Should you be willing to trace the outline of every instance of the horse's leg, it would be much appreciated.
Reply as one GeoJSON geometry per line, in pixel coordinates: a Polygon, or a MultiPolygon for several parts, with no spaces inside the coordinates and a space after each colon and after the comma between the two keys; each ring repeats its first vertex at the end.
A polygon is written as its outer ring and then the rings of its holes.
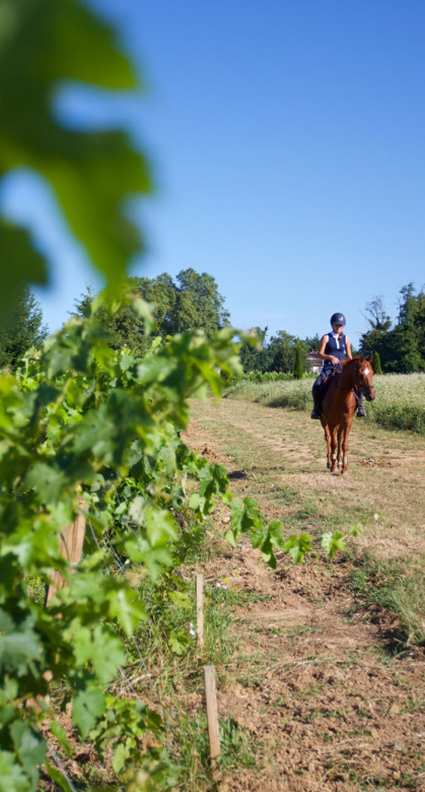
{"type": "Polygon", "coordinates": [[[327,444],[327,468],[330,469],[331,465],[331,437],[328,423],[322,414],[321,420],[324,431],[325,440],[327,444]]]}
{"type": "Polygon", "coordinates": [[[352,424],[352,417],[344,424],[343,441],[342,447],[343,451],[342,464],[342,469],[341,474],[347,471],[348,451],[348,439],[352,424]]]}
{"type": "Polygon", "coordinates": [[[339,426],[337,435],[338,439],[337,463],[337,467],[340,468],[341,466],[341,455],[342,443],[344,428],[343,426],[339,426]]]}
{"type": "Polygon", "coordinates": [[[336,427],[333,427],[331,434],[331,472],[334,472],[336,469],[337,459],[337,455],[336,451],[337,447],[337,434],[336,427]]]}

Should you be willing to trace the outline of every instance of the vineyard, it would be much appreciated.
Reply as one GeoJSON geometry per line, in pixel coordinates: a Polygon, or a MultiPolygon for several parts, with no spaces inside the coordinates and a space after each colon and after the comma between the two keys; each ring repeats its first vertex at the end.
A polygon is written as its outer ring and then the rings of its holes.
{"type": "MultiPolygon", "coordinates": [[[[239,351],[255,349],[258,339],[225,325],[203,332],[188,297],[194,270],[181,270],[179,288],[170,289],[177,313],[160,336],[159,317],[171,319],[158,290],[145,301],[125,276],[144,247],[143,234],[133,221],[128,202],[153,190],[150,168],[125,128],[95,129],[84,121],[66,123],[56,102],[64,83],[120,92],[139,88],[141,81],[119,44],[116,31],[79,0],[4,0],[0,56],[1,112],[0,176],[30,171],[51,190],[57,214],[107,284],[99,295],[85,294],[75,316],[45,342],[12,359],[0,375],[0,792],[139,792],[175,788],[187,792],[273,792],[289,785],[293,790],[343,792],[351,787],[419,789],[425,766],[409,716],[422,710],[422,648],[424,644],[423,489],[424,375],[376,377],[377,398],[358,434],[365,446],[353,445],[353,470],[347,484],[331,481],[338,498],[329,497],[330,477],[321,468],[317,423],[306,421],[312,380],[243,382],[239,351]],[[218,676],[221,754],[219,763],[212,764],[201,682],[204,665],[215,664],[218,676]],[[205,644],[200,645],[194,579],[202,572],[205,579],[205,644]],[[371,744],[381,729],[385,761],[376,764],[371,744]],[[388,712],[399,716],[400,743],[388,731],[388,712]],[[122,343],[123,315],[139,344],[122,343]],[[175,333],[185,308],[188,330],[175,333]],[[328,744],[339,731],[344,735],[333,751],[328,744]],[[384,433],[379,424],[410,433],[384,433]],[[390,756],[394,750],[401,752],[398,767],[390,756]],[[392,437],[392,448],[385,447],[384,434],[392,437]],[[315,728],[324,717],[329,728],[315,728]],[[182,299],[182,278],[189,292],[182,299]]],[[[20,288],[50,282],[45,248],[21,222],[0,217],[0,241],[4,280],[0,296],[3,331],[20,288]]],[[[214,280],[203,274],[200,289],[214,280]]]]}
{"type": "MultiPolygon", "coordinates": [[[[228,510],[227,540],[234,544],[241,533],[247,533],[268,564],[276,567],[276,552],[287,553],[299,563],[311,549],[310,537],[302,532],[297,536],[278,520],[266,521],[253,497],[232,498],[225,468],[189,450],[179,435],[188,425],[188,398],[221,392],[220,371],[231,376],[238,372],[237,348],[230,342],[234,331],[229,327],[207,341],[201,333],[185,333],[162,345],[153,340],[151,352],[139,359],[129,350],[113,351],[95,318],[76,318],[46,344],[41,355],[28,352],[15,378],[6,372],[1,379],[1,490],[2,528],[1,561],[2,640],[1,644],[2,708],[0,790],[36,790],[40,767],[56,783],[69,785],[51,758],[53,736],[66,753],[71,750],[59,718],[60,711],[71,711],[73,728],[95,748],[98,757],[109,760],[116,783],[127,784],[127,790],[166,786],[181,761],[178,744],[166,755],[161,738],[165,723],[161,715],[139,700],[113,695],[114,680],[135,659],[147,663],[148,657],[134,635],[146,621],[148,632],[160,628],[170,652],[185,654],[190,645],[188,584],[177,573],[200,540],[199,527],[212,511],[217,497],[228,510]],[[61,552],[58,538],[80,513],[87,523],[83,557],[77,569],[69,551],[61,552]],[[43,590],[58,571],[66,582],[44,606],[43,590]]],[[[326,532],[322,543],[332,557],[341,544],[340,533],[326,532]]],[[[148,305],[137,299],[132,303],[149,331],[151,319],[148,305]]]]}

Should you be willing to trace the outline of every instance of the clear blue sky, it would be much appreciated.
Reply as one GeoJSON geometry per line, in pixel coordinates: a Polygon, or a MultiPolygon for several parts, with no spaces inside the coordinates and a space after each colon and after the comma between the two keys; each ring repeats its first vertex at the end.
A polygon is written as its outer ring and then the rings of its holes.
{"type": "MultiPolygon", "coordinates": [[[[150,157],[156,186],[156,195],[140,203],[134,213],[147,235],[148,253],[134,264],[132,273],[153,277],[165,271],[173,276],[187,267],[214,275],[235,327],[269,326],[269,335],[281,329],[302,337],[327,332],[330,313],[341,310],[347,316],[347,332],[355,343],[366,328],[365,305],[374,295],[383,294],[388,313],[395,319],[399,289],[412,280],[418,289],[425,283],[425,3],[421,0],[217,0],[213,2],[194,0],[91,0],[91,5],[117,24],[120,36],[148,83],[145,95],[111,99],[93,90],[69,88],[60,103],[62,117],[103,127],[119,118],[150,157]]],[[[49,292],[36,292],[51,330],[57,329],[88,281],[95,282],[77,245],[67,238],[47,194],[22,174],[3,191],[3,205],[36,226],[53,263],[53,286],[49,292]]]]}

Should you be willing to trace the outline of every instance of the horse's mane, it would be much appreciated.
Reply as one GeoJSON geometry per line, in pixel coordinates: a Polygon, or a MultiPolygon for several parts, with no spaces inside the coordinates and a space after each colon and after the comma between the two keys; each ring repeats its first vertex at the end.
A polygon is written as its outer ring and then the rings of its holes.
{"type": "Polygon", "coordinates": [[[360,362],[358,363],[365,361],[364,357],[360,355],[359,355],[349,359],[345,359],[341,364],[344,368],[349,366],[355,363],[356,362],[360,362]]]}

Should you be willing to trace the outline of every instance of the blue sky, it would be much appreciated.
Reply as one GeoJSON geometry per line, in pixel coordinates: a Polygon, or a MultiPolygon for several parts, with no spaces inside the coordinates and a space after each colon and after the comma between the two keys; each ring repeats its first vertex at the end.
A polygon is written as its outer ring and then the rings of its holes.
{"type": "MultiPolygon", "coordinates": [[[[270,335],[281,329],[302,337],[327,332],[329,317],[335,310],[345,312],[348,332],[355,344],[367,325],[363,315],[367,301],[382,293],[387,310],[395,319],[399,289],[412,280],[418,289],[425,283],[425,49],[424,45],[425,7],[423,0],[289,0],[154,0],[91,0],[90,5],[117,24],[121,39],[148,84],[144,96],[109,97],[92,89],[68,88],[60,101],[60,113],[68,121],[102,127],[120,120],[149,157],[156,185],[155,195],[138,203],[133,213],[148,237],[148,253],[135,262],[131,273],[153,277],[165,271],[174,276],[187,266],[214,276],[236,327],[268,326],[270,335]]],[[[9,180],[2,201],[11,215],[25,219],[36,231],[52,262],[52,287],[48,292],[36,291],[51,331],[58,328],[89,281],[97,285],[78,245],[69,239],[46,189],[24,174],[9,180]]]]}

